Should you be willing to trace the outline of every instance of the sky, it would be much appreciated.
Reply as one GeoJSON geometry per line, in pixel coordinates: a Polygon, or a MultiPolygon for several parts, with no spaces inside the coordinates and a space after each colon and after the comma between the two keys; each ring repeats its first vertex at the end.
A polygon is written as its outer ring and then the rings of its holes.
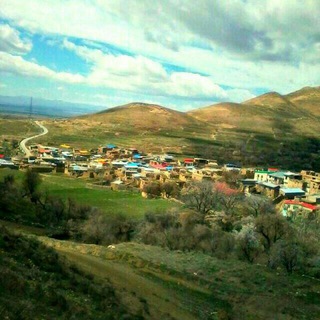
{"type": "Polygon", "coordinates": [[[185,111],[225,101],[242,102],[263,93],[274,91],[284,94],[309,86],[320,86],[320,0],[310,0],[161,0],[0,0],[0,95],[23,96],[92,104],[106,108],[137,101],[158,104],[181,111],[185,111]]]}

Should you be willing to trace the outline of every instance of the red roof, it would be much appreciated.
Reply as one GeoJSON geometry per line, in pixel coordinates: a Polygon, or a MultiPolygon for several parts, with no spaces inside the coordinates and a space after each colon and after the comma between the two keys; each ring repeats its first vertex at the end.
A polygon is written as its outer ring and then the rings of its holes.
{"type": "Polygon", "coordinates": [[[275,172],[280,171],[276,168],[268,168],[268,171],[275,172]]]}
{"type": "Polygon", "coordinates": [[[193,163],[194,161],[194,159],[192,158],[185,158],[184,161],[186,163],[193,163]]]}
{"type": "Polygon", "coordinates": [[[4,158],[4,154],[0,154],[0,158],[4,158]]]}
{"type": "Polygon", "coordinates": [[[307,203],[303,202],[299,202],[292,200],[285,200],[284,204],[288,204],[299,205],[305,208],[312,210],[312,211],[317,210],[317,206],[307,203]]]}

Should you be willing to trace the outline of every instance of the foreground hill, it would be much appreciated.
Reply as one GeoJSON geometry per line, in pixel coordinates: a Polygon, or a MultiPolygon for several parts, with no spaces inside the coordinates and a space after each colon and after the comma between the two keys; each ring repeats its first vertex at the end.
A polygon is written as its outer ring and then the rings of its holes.
{"type": "Polygon", "coordinates": [[[2,229],[0,247],[2,254],[0,269],[7,277],[0,277],[1,293],[0,315],[14,319],[70,319],[74,317],[78,319],[209,319],[217,320],[228,319],[317,319],[320,311],[319,302],[319,283],[313,279],[294,274],[289,276],[280,271],[276,273],[261,265],[248,264],[238,260],[225,260],[194,252],[171,251],[158,247],[136,243],[122,243],[109,247],[56,240],[41,236],[17,236],[2,229]],[[125,312],[123,305],[127,308],[125,312]]]}
{"type": "Polygon", "coordinates": [[[105,281],[98,283],[91,274],[83,272],[63,259],[53,250],[48,248],[33,238],[22,236],[8,230],[0,225],[0,249],[1,253],[0,262],[0,315],[1,319],[122,319],[126,318],[135,319],[139,318],[128,313],[118,300],[111,285],[105,281]]]}

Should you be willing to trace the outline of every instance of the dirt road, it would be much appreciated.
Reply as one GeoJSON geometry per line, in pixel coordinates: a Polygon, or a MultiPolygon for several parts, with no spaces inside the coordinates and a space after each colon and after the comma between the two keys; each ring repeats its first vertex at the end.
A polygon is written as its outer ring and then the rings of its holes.
{"type": "Polygon", "coordinates": [[[35,124],[39,126],[42,130],[42,133],[35,135],[34,136],[23,139],[20,143],[20,147],[23,152],[24,152],[27,157],[29,157],[31,154],[30,150],[26,147],[26,143],[33,139],[34,139],[43,135],[46,135],[48,133],[48,129],[41,124],[37,121],[35,121],[35,124]]]}

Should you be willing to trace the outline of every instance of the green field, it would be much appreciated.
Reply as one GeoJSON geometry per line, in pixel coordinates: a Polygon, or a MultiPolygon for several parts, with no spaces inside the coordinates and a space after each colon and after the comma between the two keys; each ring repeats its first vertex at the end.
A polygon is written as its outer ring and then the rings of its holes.
{"type": "MultiPolygon", "coordinates": [[[[50,194],[61,198],[65,200],[69,198],[76,200],[77,203],[92,206],[100,209],[107,214],[122,214],[131,218],[142,218],[146,212],[161,210],[164,211],[178,206],[178,204],[164,199],[143,199],[140,193],[125,191],[114,191],[107,189],[91,189],[87,180],[74,178],[58,174],[41,174],[42,179],[41,190],[50,194]]],[[[6,174],[14,174],[17,180],[22,180],[24,172],[7,169],[0,169],[0,181],[6,174]]]]}

